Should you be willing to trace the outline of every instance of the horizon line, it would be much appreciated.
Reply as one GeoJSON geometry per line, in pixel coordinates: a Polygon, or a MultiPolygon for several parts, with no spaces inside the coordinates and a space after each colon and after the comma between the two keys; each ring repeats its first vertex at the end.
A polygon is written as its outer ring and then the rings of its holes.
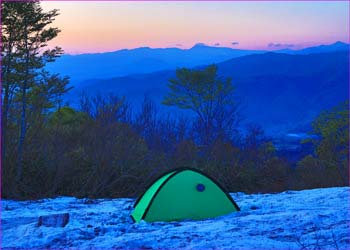
{"type": "MultiPolygon", "coordinates": [[[[98,52],[81,52],[73,53],[75,52],[64,53],[64,55],[70,55],[75,56],[77,55],[96,54],[113,53],[121,51],[127,51],[139,49],[175,49],[182,50],[184,51],[193,49],[193,48],[202,46],[203,47],[217,48],[228,49],[236,50],[255,51],[262,51],[271,52],[284,50],[297,51],[309,48],[321,46],[328,46],[333,45],[337,43],[342,43],[348,45],[350,45],[350,41],[346,42],[344,41],[338,40],[331,43],[323,44],[325,43],[318,43],[314,45],[310,46],[306,46],[298,49],[296,49],[292,47],[285,47],[281,46],[281,48],[275,47],[276,48],[264,49],[253,49],[237,48],[217,45],[212,45],[200,42],[194,44],[193,46],[185,48],[181,48],[181,46],[158,47],[146,46],[142,46],[130,48],[124,48],[113,50],[98,52]]],[[[44,0],[47,1],[56,1],[54,0],[44,0]]],[[[108,0],[111,1],[115,1],[113,0],[108,0]]],[[[120,0],[115,0],[118,1],[120,0]]]]}

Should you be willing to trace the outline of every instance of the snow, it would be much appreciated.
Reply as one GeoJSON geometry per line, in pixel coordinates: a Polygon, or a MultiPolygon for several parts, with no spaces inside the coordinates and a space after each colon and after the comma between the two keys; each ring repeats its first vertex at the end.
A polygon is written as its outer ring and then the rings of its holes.
{"type": "Polygon", "coordinates": [[[80,248],[159,249],[169,248],[176,249],[313,249],[350,249],[350,219],[349,215],[350,187],[336,187],[298,191],[289,191],[272,194],[257,194],[231,193],[232,197],[240,207],[241,211],[216,218],[199,221],[165,222],[147,223],[143,221],[138,224],[133,223],[130,216],[135,199],[124,198],[116,199],[79,199],[72,197],[62,197],[32,201],[22,201],[2,200],[2,247],[41,248],[80,248]],[[70,213],[70,221],[65,228],[37,227],[37,222],[40,215],[58,214],[66,212],[70,213]]]}

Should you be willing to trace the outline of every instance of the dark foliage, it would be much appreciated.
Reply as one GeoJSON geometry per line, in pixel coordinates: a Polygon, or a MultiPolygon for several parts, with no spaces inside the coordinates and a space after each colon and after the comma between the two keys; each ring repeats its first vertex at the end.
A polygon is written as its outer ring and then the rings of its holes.
{"type": "MultiPolygon", "coordinates": [[[[293,168],[289,162],[277,156],[274,146],[269,138],[265,137],[261,127],[251,126],[246,135],[239,138],[220,138],[208,146],[197,145],[194,139],[193,123],[180,118],[176,118],[158,113],[152,101],[145,98],[141,111],[130,118],[131,109],[124,98],[113,96],[104,96],[90,97],[84,96],[81,107],[78,111],[66,106],[43,114],[33,125],[33,129],[29,129],[25,147],[23,178],[20,183],[14,181],[15,165],[11,158],[16,156],[15,151],[6,158],[3,167],[3,197],[12,198],[29,199],[62,195],[71,195],[79,197],[123,197],[138,196],[155,179],[169,169],[180,167],[193,167],[204,171],[215,178],[228,190],[234,192],[277,192],[289,189],[299,189],[342,185],[346,185],[343,180],[346,176],[346,165],[348,160],[343,153],[345,149],[339,146],[339,160],[344,173],[339,175],[339,170],[331,166],[331,159],[324,161],[324,154],[319,153],[305,158],[299,163],[297,168],[293,168]]],[[[324,144],[323,140],[317,140],[316,153],[324,144]]]]}

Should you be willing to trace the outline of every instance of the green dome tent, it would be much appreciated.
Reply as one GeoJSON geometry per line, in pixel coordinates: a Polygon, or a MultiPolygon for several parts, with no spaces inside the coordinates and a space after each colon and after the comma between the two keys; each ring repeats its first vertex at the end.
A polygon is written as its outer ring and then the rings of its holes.
{"type": "Polygon", "coordinates": [[[172,221],[190,219],[197,220],[219,216],[240,210],[229,194],[224,191],[220,185],[208,176],[195,169],[186,168],[174,170],[165,174],[159,178],[139,197],[134,206],[134,210],[131,215],[132,219],[136,222],[143,220],[148,222],[161,221],[172,221]]]}

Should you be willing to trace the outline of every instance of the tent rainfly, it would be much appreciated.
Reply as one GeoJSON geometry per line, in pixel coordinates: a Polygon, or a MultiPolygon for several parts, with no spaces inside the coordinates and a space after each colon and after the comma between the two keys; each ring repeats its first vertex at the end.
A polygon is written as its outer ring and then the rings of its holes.
{"type": "Polygon", "coordinates": [[[154,182],[151,185],[138,199],[134,205],[134,210],[131,215],[132,219],[137,223],[143,220],[148,222],[163,221],[197,220],[216,217],[240,210],[237,205],[229,194],[223,190],[219,184],[207,175],[195,169],[187,168],[176,169],[163,175],[154,182]]]}

